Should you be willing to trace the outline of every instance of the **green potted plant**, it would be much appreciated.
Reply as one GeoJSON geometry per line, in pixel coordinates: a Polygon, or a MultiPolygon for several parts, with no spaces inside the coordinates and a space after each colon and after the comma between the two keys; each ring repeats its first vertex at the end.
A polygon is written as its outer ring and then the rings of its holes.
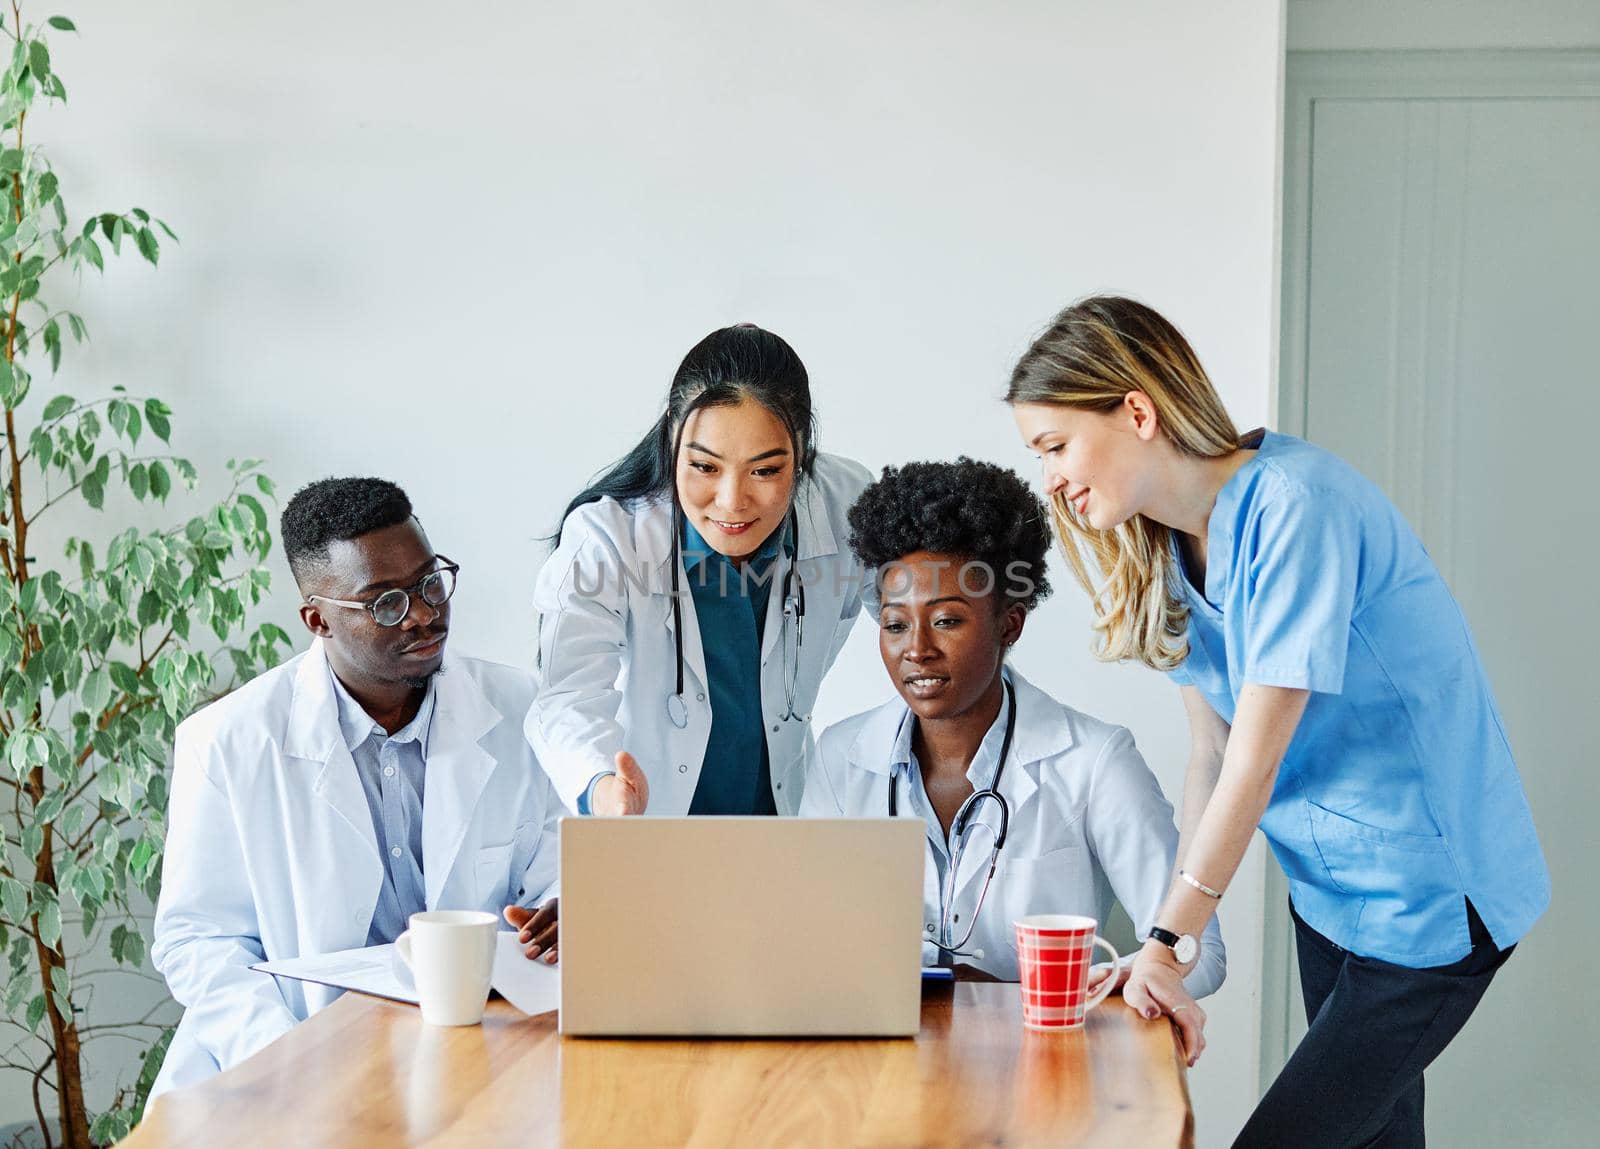
{"type": "Polygon", "coordinates": [[[104,511],[120,502],[166,504],[176,487],[196,489],[195,467],[166,451],[172,412],[159,398],[124,392],[83,400],[57,390],[55,380],[65,347],[87,336],[80,316],[48,306],[44,292],[58,279],[130,250],[156,265],[172,231],[141,208],[70,218],[54,171],[27,133],[29,110],[42,101],[66,101],[66,91],[51,62],[48,35],[76,31],[63,15],[29,24],[16,0],[0,25],[12,46],[0,83],[0,383],[5,438],[0,470],[0,969],[4,972],[5,1037],[0,1042],[0,1073],[27,1074],[42,1141],[77,1148],[117,1140],[135,1124],[169,1037],[146,1019],[119,1017],[109,992],[86,1019],[83,1006],[94,977],[79,961],[88,953],[108,953],[112,962],[139,967],[147,949],[134,913],[157,893],[167,792],[166,771],[175,724],[209,695],[274,663],[289,636],[271,623],[249,629],[246,616],[268,591],[269,520],[262,501],[273,489],[253,459],[231,464],[231,487],[220,503],[167,529],[107,526],[92,539],[78,533],[47,553],[35,531],[65,503],[104,511]],[[96,1114],[85,1103],[86,1042],[111,1029],[151,1043],[136,1081],[116,1083],[110,1106],[96,1114]],[[75,910],[79,925],[64,930],[62,916],[75,910]]]}

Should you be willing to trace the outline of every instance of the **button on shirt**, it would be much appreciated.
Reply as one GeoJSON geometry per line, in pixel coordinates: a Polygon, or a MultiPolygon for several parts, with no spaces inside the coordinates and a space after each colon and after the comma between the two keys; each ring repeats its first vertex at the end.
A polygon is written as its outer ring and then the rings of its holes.
{"type": "Polygon", "coordinates": [[[778,528],[741,567],[713,549],[686,519],[681,540],[686,580],[692,594],[703,647],[712,712],[712,726],[695,793],[688,812],[692,815],[770,815],[776,813],[763,720],[761,681],[761,645],[776,560],[786,527],[778,528]]]}
{"type": "Polygon", "coordinates": [[[422,864],[422,824],[427,745],[435,704],[435,689],[431,681],[417,715],[399,731],[389,736],[333,676],[341,730],[357,769],[373,821],[376,840],[384,865],[384,879],[367,937],[367,945],[389,944],[406,929],[410,914],[427,909],[422,864]]]}
{"type": "MultiPolygon", "coordinates": [[[[943,912],[938,900],[942,895],[957,845],[954,822],[947,838],[925,788],[912,744],[916,725],[915,715],[908,709],[900,726],[891,757],[891,785],[898,787],[900,795],[910,795],[909,807],[926,822],[929,851],[934,864],[936,883],[932,911],[943,912]]],[[[975,791],[994,785],[1011,704],[1008,691],[1002,695],[1002,708],[981,742],[965,774],[975,791]]],[[[1001,817],[998,803],[988,799],[974,808],[962,861],[964,871],[976,866],[987,867],[988,858],[1001,817]]],[[[962,938],[970,915],[977,912],[976,901],[982,880],[972,884],[968,905],[959,901],[951,910],[962,917],[950,925],[951,938],[939,938],[939,921],[932,915],[924,924],[924,939],[938,944],[962,938]]],[[[1008,682],[1010,672],[1003,672],[1008,682]]]]}

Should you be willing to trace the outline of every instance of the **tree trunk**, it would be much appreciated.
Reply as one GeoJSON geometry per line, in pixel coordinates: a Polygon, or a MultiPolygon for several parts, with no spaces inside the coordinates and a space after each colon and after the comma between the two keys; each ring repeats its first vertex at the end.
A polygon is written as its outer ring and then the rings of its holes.
{"type": "MultiPolygon", "coordinates": [[[[55,1068],[62,1149],[91,1149],[88,1117],[84,1098],[81,1061],[81,1046],[75,1015],[61,1016],[53,996],[47,993],[47,1012],[53,1035],[53,1045],[56,1056],[55,1068]]],[[[53,967],[66,965],[59,952],[41,948],[41,960],[53,967]]]]}
{"type": "MultiPolygon", "coordinates": [[[[52,1036],[61,1140],[64,1149],[91,1149],[88,1118],[84,1099],[81,1062],[81,1042],[74,1015],[60,1012],[53,989],[53,970],[66,967],[63,935],[55,948],[46,947],[38,937],[38,919],[36,915],[33,920],[36,953],[52,1036]]],[[[40,851],[36,858],[35,880],[55,891],[56,881],[53,854],[53,826],[46,826],[40,851]]],[[[36,804],[42,796],[44,788],[43,768],[37,766],[30,772],[29,786],[36,804]]]]}

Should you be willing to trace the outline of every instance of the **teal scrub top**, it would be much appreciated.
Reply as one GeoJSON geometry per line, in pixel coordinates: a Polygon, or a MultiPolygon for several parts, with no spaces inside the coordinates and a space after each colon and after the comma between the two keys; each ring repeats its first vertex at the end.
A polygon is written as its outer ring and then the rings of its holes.
{"type": "MultiPolygon", "coordinates": [[[[1470,899],[1501,950],[1518,941],[1549,905],[1550,880],[1509,742],[1464,616],[1421,543],[1382,491],[1333,454],[1294,437],[1260,431],[1257,452],[1220,491],[1209,520],[1204,588],[1188,577],[1178,580],[1190,611],[1187,659],[1169,677],[1197,689],[1229,723],[1246,682],[1312,691],[1260,824],[1289,880],[1293,905],[1309,925],[1346,950],[1416,969],[1455,962],[1471,951],[1464,899],[1470,899]]],[[[1176,546],[1178,569],[1189,573],[1176,546]]]]}
{"type": "MultiPolygon", "coordinates": [[[[689,815],[775,815],[777,811],[771,783],[770,755],[763,727],[760,650],[777,555],[787,536],[787,523],[774,532],[741,567],[716,551],[686,519],[679,535],[686,582],[694,603],[707,674],[713,721],[689,815]]],[[[595,775],[577,801],[578,814],[591,815],[593,788],[609,771],[595,775]]]]}
{"type": "Polygon", "coordinates": [[[781,525],[740,568],[708,544],[685,518],[681,542],[686,581],[694,601],[708,679],[712,724],[696,788],[688,811],[690,815],[775,815],[777,811],[771,783],[770,758],[763,723],[760,653],[765,619],[778,551],[787,527],[781,525]]]}

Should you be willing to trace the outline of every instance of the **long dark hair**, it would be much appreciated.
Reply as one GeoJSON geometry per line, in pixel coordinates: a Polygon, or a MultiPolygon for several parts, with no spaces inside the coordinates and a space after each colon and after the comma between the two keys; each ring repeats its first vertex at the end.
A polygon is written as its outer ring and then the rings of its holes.
{"type": "Polygon", "coordinates": [[[806,368],[789,344],[777,335],[748,323],[713,331],[690,350],[674,374],[665,409],[649,432],[634,448],[595,479],[567,505],[553,540],[558,545],[566,519],[575,509],[608,496],[624,502],[673,492],[679,437],[689,415],[702,408],[735,405],[748,398],[760,403],[783,424],[791,439],[797,482],[811,475],[815,460],[815,426],[806,368]]]}

